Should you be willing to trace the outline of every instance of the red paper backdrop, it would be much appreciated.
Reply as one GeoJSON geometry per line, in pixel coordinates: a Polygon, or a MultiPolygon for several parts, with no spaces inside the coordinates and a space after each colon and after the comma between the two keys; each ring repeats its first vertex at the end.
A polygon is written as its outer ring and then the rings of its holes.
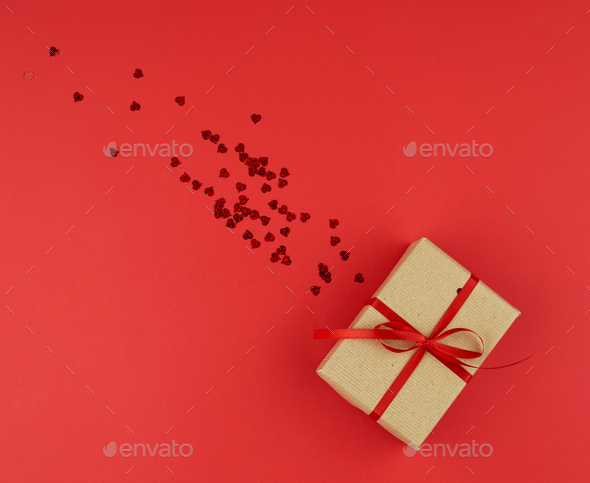
{"type": "Polygon", "coordinates": [[[587,481],[588,366],[585,347],[590,277],[586,150],[590,22],[584,2],[415,2],[403,4],[325,1],[307,5],[276,2],[35,2],[14,1],[0,12],[3,47],[0,150],[2,157],[0,220],[3,228],[0,280],[4,291],[1,332],[0,467],[3,481],[433,481],[587,481]],[[347,326],[413,240],[425,235],[523,312],[487,362],[494,366],[534,353],[527,363],[500,371],[480,371],[441,421],[427,443],[493,445],[491,458],[403,456],[403,444],[338,396],[314,371],[333,343],[312,340],[313,328],[347,326]],[[107,143],[167,143],[192,143],[195,153],[170,172],[165,158],[106,158],[101,151],[107,143]],[[248,184],[249,205],[272,217],[268,227],[246,220],[232,234],[208,210],[219,196],[235,203],[237,180],[248,184]],[[189,458],[106,458],[101,449],[109,443],[171,443],[173,439],[195,448],[189,458]],[[494,145],[490,158],[405,158],[401,148],[410,143],[471,143],[494,145]],[[241,141],[252,156],[269,156],[269,169],[289,168],[288,187],[261,194],[262,179],[248,177],[233,148],[241,141]],[[295,212],[310,212],[310,221],[289,223],[265,204],[275,198],[295,212]],[[269,262],[270,252],[283,242],[294,262],[290,267],[269,262]],[[230,148],[224,155],[199,134],[209,128],[230,148]],[[185,171],[205,184],[193,195],[178,179],[185,171]],[[319,261],[334,267],[331,285],[319,281],[316,268],[319,261]],[[263,245],[251,253],[240,233],[249,228],[263,245]],[[337,252],[353,247],[349,261],[341,262],[337,252]],[[323,286],[318,298],[307,292],[312,283],[323,286]],[[272,245],[261,240],[268,230],[278,237],[272,245]],[[286,240],[277,231],[288,224],[293,229],[286,240]],[[215,186],[215,198],[202,194],[205,186],[215,186]],[[217,177],[222,166],[231,172],[228,180],[217,177]],[[329,229],[328,218],[340,219],[337,230],[329,229]],[[356,272],[363,272],[365,283],[352,283],[356,272]],[[336,248],[329,246],[333,234],[343,239],[336,248]],[[258,125],[250,121],[252,112],[263,115],[258,125]],[[142,68],[145,78],[133,79],[134,69],[142,68]],[[76,90],[85,96],[83,102],[72,102],[76,90]],[[127,109],[134,100],[142,106],[140,112],[127,109]],[[187,98],[184,107],[173,102],[181,94],[187,98]],[[33,80],[22,79],[25,71],[34,71],[33,80]],[[62,51],[50,58],[51,45],[62,51]]]}

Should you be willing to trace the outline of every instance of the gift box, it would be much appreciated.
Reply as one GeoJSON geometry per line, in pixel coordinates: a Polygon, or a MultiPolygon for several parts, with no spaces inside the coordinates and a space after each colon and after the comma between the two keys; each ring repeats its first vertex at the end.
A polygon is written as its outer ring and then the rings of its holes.
{"type": "Polygon", "coordinates": [[[350,403],[372,417],[384,428],[405,443],[417,448],[425,440],[473,375],[517,317],[521,313],[425,237],[411,245],[366,306],[359,313],[347,330],[333,327],[316,331],[316,338],[339,339],[317,369],[318,374],[350,403]]]}

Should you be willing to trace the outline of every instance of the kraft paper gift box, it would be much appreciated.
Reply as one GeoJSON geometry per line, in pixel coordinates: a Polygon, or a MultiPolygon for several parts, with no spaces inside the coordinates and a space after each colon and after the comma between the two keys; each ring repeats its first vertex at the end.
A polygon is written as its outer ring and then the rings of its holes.
{"type": "MultiPolygon", "coordinates": [[[[427,338],[471,276],[469,272],[425,237],[412,244],[374,295],[427,338]]],[[[467,383],[427,351],[416,368],[376,422],[405,443],[418,448],[430,433],[467,383]]],[[[412,356],[414,352],[393,353],[383,348],[378,340],[362,339],[342,339],[337,341],[318,368],[317,373],[347,401],[367,414],[371,414],[412,356]]],[[[465,328],[476,332],[484,341],[484,353],[480,358],[459,360],[474,366],[480,366],[516,318],[521,313],[479,280],[446,329],[465,328]]],[[[349,329],[370,329],[389,320],[373,307],[366,305],[351,324],[349,329]]],[[[459,348],[481,352],[481,344],[478,338],[469,332],[458,332],[440,342],[459,348]]],[[[412,343],[382,341],[391,347],[408,348],[412,343]]],[[[478,369],[465,367],[472,376],[478,369]]]]}

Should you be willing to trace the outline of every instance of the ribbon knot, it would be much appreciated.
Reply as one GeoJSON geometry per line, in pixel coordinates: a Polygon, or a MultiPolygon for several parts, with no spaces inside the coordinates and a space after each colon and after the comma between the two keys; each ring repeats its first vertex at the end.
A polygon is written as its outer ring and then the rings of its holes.
{"type": "MultiPolygon", "coordinates": [[[[388,351],[396,353],[415,351],[411,358],[398,375],[388,390],[370,415],[374,420],[378,420],[388,407],[419,364],[427,351],[466,383],[471,379],[472,375],[464,367],[479,368],[463,362],[459,359],[473,359],[481,357],[485,350],[483,339],[474,331],[464,328],[457,328],[445,330],[479,282],[478,278],[472,274],[443,315],[435,327],[429,338],[421,333],[385,304],[376,298],[371,299],[369,304],[389,321],[377,325],[372,329],[320,329],[314,331],[314,339],[370,339],[377,340],[388,351]],[[468,332],[475,335],[481,343],[482,351],[473,351],[451,346],[440,342],[450,336],[460,332],[468,332]],[[382,340],[390,340],[414,342],[409,348],[399,349],[385,344],[382,340]]],[[[511,366],[529,359],[527,358],[511,364],[486,369],[497,369],[511,366]]]]}

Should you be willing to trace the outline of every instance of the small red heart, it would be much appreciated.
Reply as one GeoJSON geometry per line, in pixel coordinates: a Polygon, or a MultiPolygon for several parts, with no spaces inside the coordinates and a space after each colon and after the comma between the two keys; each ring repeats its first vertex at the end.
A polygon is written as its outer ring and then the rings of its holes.
{"type": "Polygon", "coordinates": [[[318,265],[318,269],[320,273],[326,272],[328,271],[328,267],[324,264],[323,263],[319,263],[318,265]]]}
{"type": "Polygon", "coordinates": [[[280,172],[280,177],[284,178],[288,176],[290,174],[287,168],[282,168],[280,172]]]}
{"type": "Polygon", "coordinates": [[[220,171],[220,172],[219,176],[223,178],[228,178],[230,175],[227,169],[226,168],[222,168],[220,171]]]}
{"type": "Polygon", "coordinates": [[[30,71],[25,71],[23,74],[24,79],[28,81],[30,81],[34,76],[34,72],[30,71]]]}
{"type": "Polygon", "coordinates": [[[338,237],[331,237],[331,242],[330,242],[332,246],[336,246],[342,240],[338,237]]]}
{"type": "Polygon", "coordinates": [[[265,168],[262,166],[258,168],[257,174],[262,177],[265,177],[267,173],[265,168]]]}
{"type": "Polygon", "coordinates": [[[235,151],[241,153],[244,151],[245,147],[243,143],[239,143],[235,148],[235,151]]]}
{"type": "Polygon", "coordinates": [[[281,263],[287,266],[291,265],[292,262],[290,256],[286,255],[285,255],[281,263]]]}
{"type": "Polygon", "coordinates": [[[79,102],[83,100],[84,98],[84,97],[81,93],[77,92],[75,92],[73,96],[75,102],[79,102]]]}
{"type": "Polygon", "coordinates": [[[211,134],[212,134],[210,130],[206,130],[201,132],[203,139],[206,140],[210,138],[211,134]]]}
{"type": "Polygon", "coordinates": [[[249,198],[244,195],[240,195],[239,198],[239,202],[241,205],[245,205],[248,202],[249,198]]]}
{"type": "Polygon", "coordinates": [[[280,234],[286,237],[290,234],[290,229],[289,227],[285,227],[285,228],[280,229],[280,234]]]}
{"type": "Polygon", "coordinates": [[[178,157],[172,157],[171,159],[171,163],[169,164],[173,167],[176,167],[181,164],[180,159],[179,161],[178,157]]]}
{"type": "Polygon", "coordinates": [[[60,50],[53,46],[49,48],[49,52],[50,56],[56,56],[60,54],[60,50]]]}
{"type": "Polygon", "coordinates": [[[144,75],[141,69],[136,69],[133,75],[134,77],[140,79],[138,78],[144,77],[144,75]]]}
{"type": "Polygon", "coordinates": [[[211,197],[214,196],[214,191],[213,187],[209,187],[204,190],[204,192],[205,194],[211,197]]]}
{"type": "Polygon", "coordinates": [[[242,183],[238,182],[236,185],[238,192],[240,192],[246,189],[246,185],[242,183]]]}
{"type": "Polygon", "coordinates": [[[141,105],[136,102],[134,100],[130,106],[130,110],[132,111],[136,111],[141,109],[141,105]]]}
{"type": "Polygon", "coordinates": [[[239,154],[240,163],[241,162],[246,162],[249,156],[248,157],[248,153],[243,152],[239,154]]]}
{"type": "Polygon", "coordinates": [[[249,216],[252,212],[253,211],[249,208],[245,206],[243,206],[241,210],[241,211],[245,217],[249,216]]]}
{"type": "Polygon", "coordinates": [[[261,166],[265,166],[266,167],[268,163],[268,157],[260,157],[259,159],[261,166]]]}
{"type": "Polygon", "coordinates": [[[296,215],[293,213],[292,212],[288,212],[286,218],[288,222],[290,222],[296,219],[296,215]]]}
{"type": "Polygon", "coordinates": [[[258,210],[253,210],[250,216],[251,220],[255,220],[259,218],[260,216],[258,210]]]}
{"type": "Polygon", "coordinates": [[[255,249],[261,246],[261,244],[258,240],[254,239],[251,240],[251,245],[253,249],[255,249]]]}
{"type": "Polygon", "coordinates": [[[236,226],[236,225],[235,221],[231,218],[227,220],[226,226],[229,228],[235,228],[236,226]]]}
{"type": "Polygon", "coordinates": [[[237,212],[233,214],[233,217],[236,223],[243,221],[244,217],[241,213],[237,212]]]}
{"type": "Polygon", "coordinates": [[[330,228],[334,229],[338,226],[339,222],[337,219],[331,219],[330,218],[329,223],[330,228]]]}
{"type": "Polygon", "coordinates": [[[261,189],[262,193],[266,193],[270,191],[271,191],[271,186],[265,183],[264,183],[261,189]]]}
{"type": "Polygon", "coordinates": [[[278,210],[279,213],[283,215],[285,215],[287,213],[288,209],[287,205],[282,205],[278,210]]]}
{"type": "Polygon", "coordinates": [[[257,168],[252,166],[251,165],[248,169],[248,174],[250,177],[254,177],[257,172],[257,168]]]}
{"type": "Polygon", "coordinates": [[[234,212],[240,212],[242,210],[242,206],[238,203],[235,203],[234,206],[234,212]]]}
{"type": "Polygon", "coordinates": [[[272,201],[268,203],[269,207],[273,210],[275,210],[277,209],[278,201],[276,200],[272,200],[272,201]]]}
{"type": "Polygon", "coordinates": [[[271,262],[275,263],[279,261],[280,259],[280,257],[278,253],[272,253],[270,260],[271,262]]]}
{"type": "Polygon", "coordinates": [[[183,96],[178,96],[175,98],[175,102],[179,104],[179,106],[183,106],[185,103],[185,97],[183,96]]]}
{"type": "Polygon", "coordinates": [[[349,259],[350,253],[346,251],[341,251],[340,254],[341,257],[343,261],[345,261],[349,259]]]}
{"type": "Polygon", "coordinates": [[[192,184],[193,186],[193,190],[195,190],[195,191],[199,190],[202,185],[202,183],[196,180],[193,180],[192,184]]]}
{"type": "Polygon", "coordinates": [[[261,119],[261,115],[257,114],[253,114],[251,115],[251,119],[254,123],[254,124],[258,123],[261,119]]]}
{"type": "Polygon", "coordinates": [[[276,252],[281,255],[285,255],[286,253],[286,247],[283,245],[282,245],[277,248],[276,252]]]}
{"type": "Polygon", "coordinates": [[[312,289],[310,289],[314,296],[315,296],[319,295],[321,288],[322,287],[316,286],[315,285],[310,288],[312,289]]]}
{"type": "Polygon", "coordinates": [[[262,225],[265,226],[269,224],[270,218],[266,216],[262,216],[260,217],[262,225]]]}
{"type": "Polygon", "coordinates": [[[355,275],[354,282],[362,283],[364,282],[364,278],[362,274],[360,273],[358,273],[355,275]]]}
{"type": "Polygon", "coordinates": [[[218,152],[221,153],[226,153],[228,149],[227,148],[222,142],[218,147],[218,152]]]}
{"type": "Polygon", "coordinates": [[[320,277],[324,280],[325,283],[330,283],[331,281],[331,273],[328,271],[320,273],[320,277]]]}
{"type": "Polygon", "coordinates": [[[209,139],[211,139],[209,140],[215,144],[217,144],[220,138],[221,137],[217,134],[213,135],[211,135],[209,139]]]}
{"type": "Polygon", "coordinates": [[[229,218],[231,215],[231,211],[229,210],[230,209],[224,208],[222,213],[222,217],[225,218],[229,218]]]}
{"type": "Polygon", "coordinates": [[[190,177],[186,172],[180,177],[180,181],[183,182],[189,182],[191,178],[190,177]]]}
{"type": "Polygon", "coordinates": [[[300,217],[301,221],[305,223],[306,221],[310,219],[310,214],[308,213],[301,213],[300,217]]]}
{"type": "Polygon", "coordinates": [[[275,240],[275,236],[270,232],[269,231],[265,237],[265,241],[267,242],[271,242],[275,240]]]}
{"type": "Polygon", "coordinates": [[[283,188],[284,187],[288,184],[287,180],[283,179],[279,179],[278,186],[279,188],[283,188]]]}
{"type": "Polygon", "coordinates": [[[271,171],[267,171],[267,175],[266,176],[268,181],[270,181],[275,178],[276,178],[276,174],[275,173],[271,171]]]}
{"type": "Polygon", "coordinates": [[[216,203],[214,204],[221,206],[223,206],[226,202],[225,198],[220,198],[214,202],[216,203]]]}

